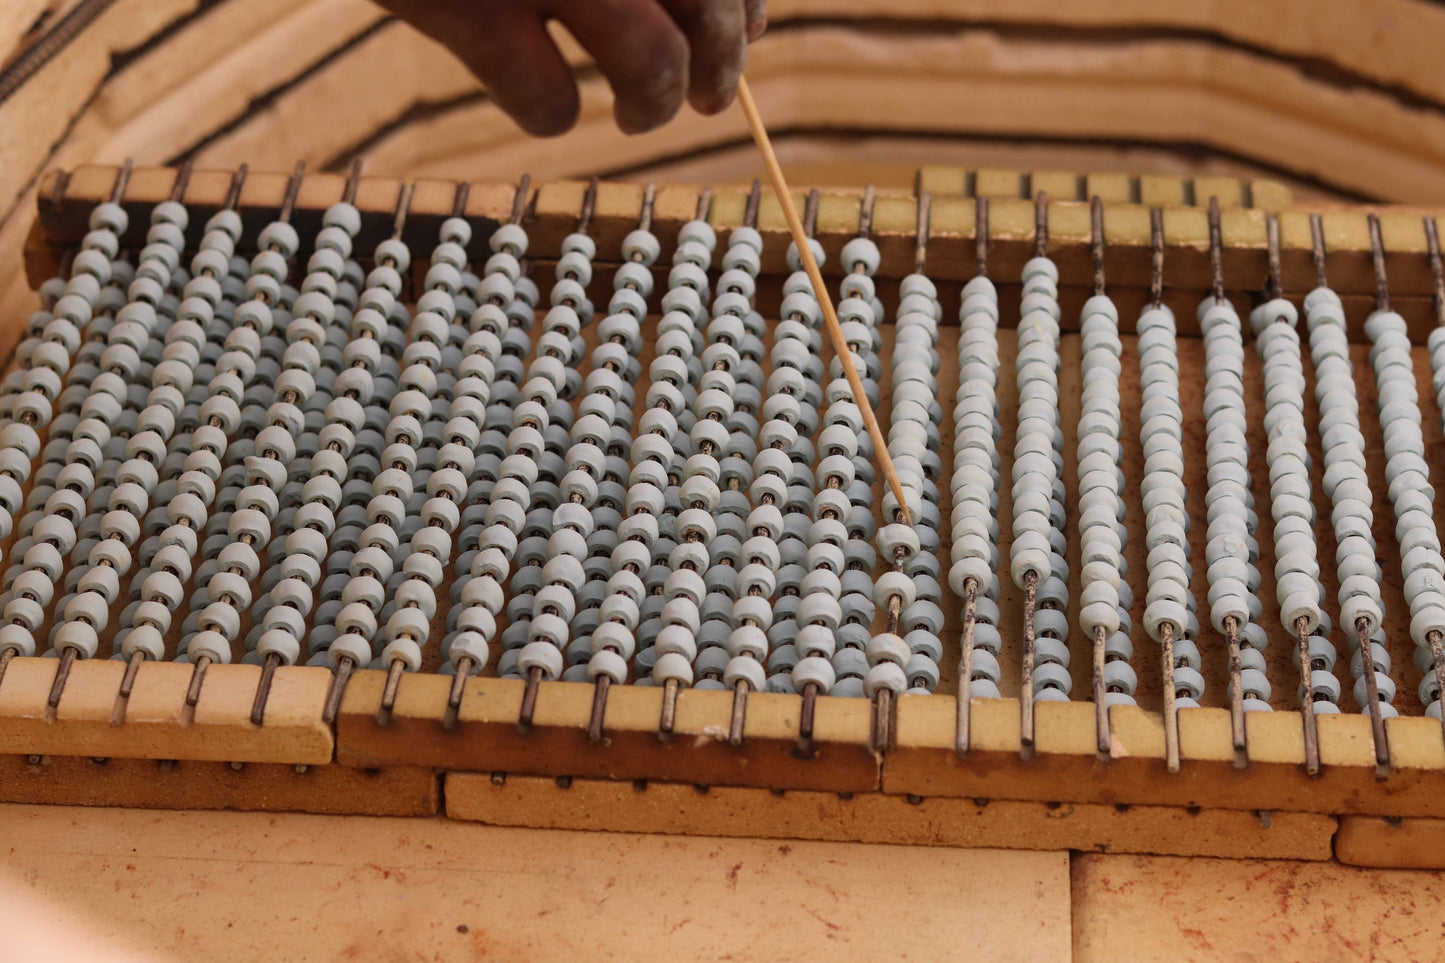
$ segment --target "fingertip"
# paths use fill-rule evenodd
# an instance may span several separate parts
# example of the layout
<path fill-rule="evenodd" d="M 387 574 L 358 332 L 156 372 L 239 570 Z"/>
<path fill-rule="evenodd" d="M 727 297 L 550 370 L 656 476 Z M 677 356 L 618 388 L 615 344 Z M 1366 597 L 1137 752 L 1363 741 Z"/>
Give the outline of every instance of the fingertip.
<path fill-rule="evenodd" d="M 754 42 L 762 36 L 768 26 L 768 20 L 764 0 L 747 0 L 746 9 L 746 36 L 748 44 Z"/>
<path fill-rule="evenodd" d="M 502 105 L 525 132 L 535 137 L 555 137 L 566 133 L 574 127 L 580 113 L 580 103 L 578 93 L 574 83 L 568 90 L 554 90 L 545 97 L 530 101 L 514 110 L 508 109 L 507 105 Z"/>

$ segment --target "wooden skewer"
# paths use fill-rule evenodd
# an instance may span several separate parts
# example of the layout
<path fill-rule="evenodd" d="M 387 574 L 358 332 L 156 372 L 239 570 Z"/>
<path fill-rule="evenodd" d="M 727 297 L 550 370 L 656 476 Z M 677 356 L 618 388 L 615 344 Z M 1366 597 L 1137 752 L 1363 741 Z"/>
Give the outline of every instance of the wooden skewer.
<path fill-rule="evenodd" d="M 738 98 L 797 247 L 800 260 L 810 280 L 825 320 L 825 327 L 835 352 L 845 360 L 850 354 L 829 294 L 811 251 L 803 225 L 745 78 L 739 78 Z M 843 366 L 855 402 L 862 414 L 866 428 L 873 443 L 878 464 L 898 503 L 902 524 L 912 524 L 903 489 L 888 452 L 887 443 L 868 400 L 859 374 L 850 363 Z"/>

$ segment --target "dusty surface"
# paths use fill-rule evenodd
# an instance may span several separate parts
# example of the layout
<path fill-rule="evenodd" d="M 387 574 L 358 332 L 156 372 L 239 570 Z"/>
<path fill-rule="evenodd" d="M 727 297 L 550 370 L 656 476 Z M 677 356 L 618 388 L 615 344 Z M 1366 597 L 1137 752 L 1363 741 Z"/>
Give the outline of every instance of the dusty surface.
<path fill-rule="evenodd" d="M 39 958 L 109 960 L 92 949 L 102 944 L 122 953 L 154 952 L 157 960 L 286 960 L 658 959 L 933 959 L 965 949 L 987 948 L 995 959 L 1064 959 L 1070 946 L 1068 856 L 1061 854 L 502 829 L 439 820 L 224 813 L 174 813 L 53 807 L 0 806 L 0 885 L 37 901 L 20 916 L 33 933 L 88 933 L 85 955 Z"/>

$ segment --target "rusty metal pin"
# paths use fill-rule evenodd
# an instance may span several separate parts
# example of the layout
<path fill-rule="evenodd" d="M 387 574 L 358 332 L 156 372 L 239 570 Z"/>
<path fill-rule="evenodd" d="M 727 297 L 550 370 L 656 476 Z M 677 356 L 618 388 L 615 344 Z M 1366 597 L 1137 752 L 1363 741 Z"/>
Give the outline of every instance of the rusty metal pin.
<path fill-rule="evenodd" d="M 916 237 L 914 267 L 915 273 L 924 274 L 927 260 L 927 242 L 930 229 L 931 209 L 931 194 L 927 191 L 923 191 L 918 195 L 917 206 Z"/>
<path fill-rule="evenodd" d="M 890 689 L 880 688 L 874 696 L 873 728 L 872 739 L 874 754 L 884 755 L 890 746 L 892 735 L 891 731 L 893 695 Z"/>
<path fill-rule="evenodd" d="M 463 656 L 457 661 L 448 693 L 447 706 L 443 718 L 443 727 L 447 732 L 455 729 L 459 721 L 459 712 L 465 689 L 465 685 L 475 666 L 474 660 L 469 656 Z"/>
<path fill-rule="evenodd" d="M 607 702 L 607 698 L 611 683 L 611 677 L 600 673 L 596 679 L 587 732 L 589 740 L 595 743 L 602 742 L 604 734 L 604 725 Z"/>
<path fill-rule="evenodd" d="M 1381 778 L 1388 776 L 1391 762 L 1387 734 L 1376 675 L 1379 668 L 1373 653 L 1368 620 L 1361 619 L 1355 624 L 1361 640 L 1363 677 L 1365 682 L 1367 710 L 1370 718 L 1377 776 Z M 1363 656 L 1368 651 L 1370 656 L 1367 662 Z"/>
<path fill-rule="evenodd" d="M 1096 194 L 1091 200 L 1090 218 L 1091 228 L 1091 248 L 1094 294 L 1101 297 L 1105 291 L 1104 251 L 1105 245 L 1104 206 L 1101 198 Z"/>
<path fill-rule="evenodd" d="M 728 741 L 731 746 L 738 747 L 743 744 L 747 701 L 750 685 L 745 679 L 739 679 L 734 686 L 730 720 Z"/>
<path fill-rule="evenodd" d="M 359 156 L 352 161 L 343 189 L 342 203 L 355 205 L 360 180 L 363 167 L 363 159 Z"/>
<path fill-rule="evenodd" d="M 334 674 L 323 709 L 323 722 L 329 725 L 334 723 L 337 718 L 346 687 L 355 666 L 354 661 L 348 656 L 339 656 Z"/>
<path fill-rule="evenodd" d="M 1150 300 L 1151 305 L 1156 308 L 1161 307 L 1165 248 L 1163 209 L 1155 207 L 1150 210 L 1151 234 L 1151 261 Z"/>
<path fill-rule="evenodd" d="M 187 158 L 177 171 L 169 199 L 173 202 L 180 203 L 184 197 L 194 170 L 194 159 Z"/>
<path fill-rule="evenodd" d="M 201 655 L 196 659 L 185 699 L 185 705 L 193 709 L 196 707 L 207 670 L 212 661 L 209 656 Z"/>
<path fill-rule="evenodd" d="M 57 708 L 70 672 L 79 653 L 75 647 L 66 645 L 59 658 L 59 664 L 47 701 L 47 707 L 53 713 Z"/>
<path fill-rule="evenodd" d="M 403 184 L 399 192 L 397 206 L 393 220 L 393 228 L 391 236 L 393 240 L 401 239 L 415 187 L 414 181 Z"/>
<path fill-rule="evenodd" d="M 1327 288 L 1326 259 L 1326 252 L 1322 218 L 1318 212 L 1309 214 L 1312 246 L 1312 257 L 1316 278 L 1316 285 L 1320 288 Z"/>
<path fill-rule="evenodd" d="M 977 598 L 978 584 L 976 579 L 970 577 L 965 584 L 963 627 L 961 638 L 961 657 L 956 704 L 956 724 L 955 753 L 961 756 L 969 751 L 971 744 L 971 683 L 975 627 L 977 619 Z"/>
<path fill-rule="evenodd" d="M 820 201 L 820 192 L 815 187 L 807 195 L 803 217 L 804 231 L 807 237 L 812 238 L 816 232 L 816 226 Z"/>
<path fill-rule="evenodd" d="M 298 161 L 292 176 L 288 182 L 287 188 L 277 216 L 277 220 L 284 223 L 290 220 L 303 178 L 305 174 L 306 166 L 305 161 Z"/>
<path fill-rule="evenodd" d="M 1222 238 L 1221 215 L 1218 197 L 1212 195 L 1209 202 L 1208 215 L 1209 241 L 1213 298 L 1218 305 L 1223 305 L 1226 301 L 1222 269 Z"/>
<path fill-rule="evenodd" d="M 137 649 L 128 657 L 126 670 L 123 676 L 117 693 L 121 699 L 128 699 L 132 692 L 140 665 L 146 660 L 146 652 L 141 649 Z"/>
<path fill-rule="evenodd" d="M 1432 665 L 1436 680 L 1436 702 L 1438 703 L 1445 699 L 1445 681 L 1445 648 L 1445 633 L 1440 630 L 1432 630 L 1427 633 L 1427 641 L 1431 650 Z M 1445 712 L 1441 712 L 1442 738 L 1445 738 Z M 0 672 L 3 672 L 3 666 L 0 666 Z"/>
<path fill-rule="evenodd" d="M 405 663 L 400 659 L 393 659 L 388 666 L 386 679 L 383 690 L 377 717 L 378 725 L 386 726 L 390 724 L 399 690 L 400 683 L 405 669 Z"/>
<path fill-rule="evenodd" d="M 1276 215 L 1270 214 L 1266 218 L 1267 253 L 1268 273 L 1267 278 L 1266 297 L 1271 300 L 1281 298 L 1283 294 L 1279 223 Z"/>
<path fill-rule="evenodd" d="M 1243 704 L 1242 673 L 1243 669 L 1237 619 L 1230 615 L 1225 620 L 1228 666 L 1230 677 L 1229 685 L 1231 732 L 1235 769 L 1243 769 L 1248 767 L 1247 737 Z"/>
<path fill-rule="evenodd" d="M 230 210 L 235 210 L 239 203 L 241 192 L 249 171 L 249 164 L 241 163 L 234 172 L 223 209 Z"/>
<path fill-rule="evenodd" d="M 745 207 L 743 225 L 755 229 L 758 222 L 761 194 L 761 179 L 755 178 L 752 183 Z"/>
<path fill-rule="evenodd" d="M 671 736 L 675 727 L 677 701 L 680 693 L 681 681 L 675 678 L 669 678 L 664 683 L 663 699 L 659 719 L 658 731 L 659 737 L 665 739 Z"/>
<path fill-rule="evenodd" d="M 113 187 L 110 202 L 119 204 L 126 191 L 134 166 L 133 158 L 127 156 L 118 172 Z"/>
<path fill-rule="evenodd" d="M 1376 214 L 1370 213 L 1367 217 L 1372 254 L 1373 266 L 1377 288 L 1377 306 L 1379 311 L 1386 312 L 1390 311 L 1390 296 L 1380 222 Z"/>
<path fill-rule="evenodd" d="M 10 663 L 16 656 L 18 652 L 13 648 L 8 647 L 0 652 L 0 684 L 2 684 L 7 670 Z"/>
<path fill-rule="evenodd" d="M 1041 190 L 1036 193 L 1034 205 L 1035 246 L 1034 255 L 1037 259 L 1046 257 L 1048 242 L 1048 200 L 1046 192 Z"/>
<path fill-rule="evenodd" d="M 709 215 L 713 198 L 713 191 L 711 186 L 705 186 L 700 193 L 695 211 L 695 219 L 701 221 L 705 221 Z"/>
<path fill-rule="evenodd" d="M 1180 756 L 1176 684 L 1175 679 L 1174 640 L 1175 626 L 1167 622 L 1160 625 L 1161 645 L 1161 665 L 1163 680 L 1163 721 L 1165 736 L 1166 768 L 1169 773 L 1177 773 L 1180 768 Z"/>
<path fill-rule="evenodd" d="M 533 722 L 540 684 L 542 680 L 542 668 L 534 665 L 528 672 L 518 717 L 517 730 L 519 734 L 524 735 L 530 733 Z"/>
<path fill-rule="evenodd" d="M 259 726 L 263 724 L 265 711 L 276 669 L 280 664 L 280 656 L 275 653 L 269 653 L 265 660 L 250 716 L 251 725 Z"/>
<path fill-rule="evenodd" d="M 857 237 L 866 238 L 871 234 L 871 230 L 876 202 L 876 191 L 873 184 L 867 184 L 860 205 Z"/>
<path fill-rule="evenodd" d="M 510 223 L 519 224 L 524 217 L 531 185 L 531 174 L 523 174 L 519 181 L 518 186 L 514 194 L 513 204 L 510 214 Z"/>
<path fill-rule="evenodd" d="M 1020 704 L 1020 752 L 1025 759 L 1033 756 L 1035 728 L 1034 721 L 1034 681 L 1036 654 L 1035 620 L 1037 573 L 1031 570 L 1024 575 L 1023 653 Z"/>
<path fill-rule="evenodd" d="M 639 219 L 639 231 L 649 231 L 652 223 L 656 197 L 656 182 L 649 182 L 645 188 Z"/>
<path fill-rule="evenodd" d="M 975 200 L 975 255 L 978 277 L 987 277 L 987 265 L 989 230 L 989 202 L 987 196 L 977 196 Z"/>
<path fill-rule="evenodd" d="M 1109 710 L 1104 674 L 1106 659 L 1107 632 L 1102 625 L 1097 627 L 1094 636 L 1092 650 L 1092 685 L 1095 708 L 1096 734 L 1096 747 L 1101 761 L 1110 758 L 1112 743 Z"/>
<path fill-rule="evenodd" d="M 1302 617 L 1296 620 L 1295 629 L 1299 668 L 1299 698 L 1303 729 L 1306 771 L 1311 777 L 1319 774 L 1320 764 L 1317 722 L 1313 707 L 1313 691 L 1308 641 L 1309 637 L 1307 620 Z"/>
<path fill-rule="evenodd" d="M 464 180 L 457 183 L 455 191 L 451 216 L 455 218 L 464 218 L 470 194 L 470 182 Z"/>
<path fill-rule="evenodd" d="M 1445 327 L 1445 270 L 1442 270 L 1442 258 L 1437 223 L 1433 217 L 1425 217 L 1424 223 L 1428 254 L 1432 273 L 1434 303 L 1437 326 Z"/>
<path fill-rule="evenodd" d="M 794 756 L 801 758 L 810 758 L 815 755 L 814 732 L 816 709 L 819 692 L 817 683 L 808 682 L 803 688 L 799 722 L 799 733 Z"/>
<path fill-rule="evenodd" d="M 599 177 L 593 176 L 589 181 L 584 193 L 576 229 L 577 233 L 586 234 L 590 227 L 595 212 L 596 202 L 599 186 Z"/>

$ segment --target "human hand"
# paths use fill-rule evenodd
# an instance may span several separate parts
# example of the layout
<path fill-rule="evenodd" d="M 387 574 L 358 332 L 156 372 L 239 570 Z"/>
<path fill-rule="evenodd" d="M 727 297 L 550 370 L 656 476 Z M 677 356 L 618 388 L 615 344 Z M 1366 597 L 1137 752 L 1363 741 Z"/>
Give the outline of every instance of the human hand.
<path fill-rule="evenodd" d="M 573 127 L 579 112 L 578 89 L 571 70 L 545 28 L 548 20 L 558 20 L 593 57 L 615 94 L 614 115 L 625 133 L 640 133 L 656 128 L 673 117 L 685 97 L 699 113 L 716 114 L 731 104 L 743 68 L 747 44 L 760 36 L 766 26 L 765 0 L 378 0 L 381 4 L 446 46 L 484 83 L 492 99 L 526 131 L 543 137 L 562 133 Z"/>

